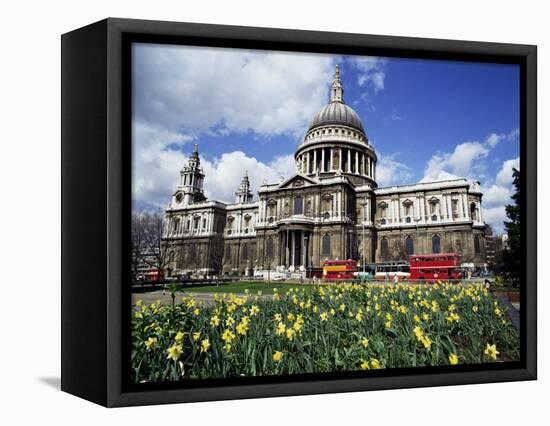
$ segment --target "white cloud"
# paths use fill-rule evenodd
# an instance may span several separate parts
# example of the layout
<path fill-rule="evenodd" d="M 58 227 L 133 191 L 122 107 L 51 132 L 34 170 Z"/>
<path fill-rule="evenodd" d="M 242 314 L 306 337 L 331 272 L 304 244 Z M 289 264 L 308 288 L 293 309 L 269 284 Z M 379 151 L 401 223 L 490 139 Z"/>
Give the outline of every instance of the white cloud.
<path fill-rule="evenodd" d="M 485 222 L 491 224 L 496 233 L 502 233 L 504 229 L 503 223 L 506 219 L 505 205 L 501 205 L 493 207 L 486 208 L 482 208 L 483 219 Z"/>
<path fill-rule="evenodd" d="M 496 177 L 496 183 L 501 186 L 512 185 L 513 181 L 513 168 L 520 170 L 519 169 L 519 157 L 517 158 L 505 161 L 502 166 Z"/>
<path fill-rule="evenodd" d="M 406 165 L 395 160 L 397 153 L 386 156 L 380 154 L 379 157 L 376 168 L 376 179 L 379 186 L 381 187 L 408 183 L 413 176 L 411 169 Z"/>
<path fill-rule="evenodd" d="M 264 163 L 239 151 L 224 153 L 220 158 L 206 159 L 201 155 L 201 162 L 205 175 L 204 187 L 206 196 L 212 200 L 234 202 L 234 193 L 237 189 L 246 171 L 247 171 L 253 192 L 257 197 L 257 192 L 264 179 L 270 182 L 278 182 L 281 176 L 288 177 L 295 173 L 295 163 L 293 155 L 278 156 L 269 164 Z M 133 192 L 133 199 L 150 207 L 165 208 L 169 201 L 170 196 L 175 190 L 180 180 L 179 172 L 187 162 L 188 156 L 179 150 L 173 149 L 164 149 L 157 152 L 152 156 L 139 152 L 134 157 Z M 158 140 L 162 137 L 163 132 L 158 136 L 151 131 L 147 130 L 146 135 L 152 135 L 153 139 Z"/>
<path fill-rule="evenodd" d="M 334 70 L 334 56 L 302 53 L 250 51 L 235 49 L 156 45 L 137 45 L 134 49 L 134 85 L 135 93 L 133 109 L 135 120 L 172 131 L 195 135 L 210 132 L 221 134 L 252 131 L 262 135 L 291 134 L 300 135 L 319 108 L 326 103 L 328 89 Z"/>
<path fill-rule="evenodd" d="M 483 201 L 484 205 L 488 206 L 503 205 L 509 202 L 512 194 L 511 188 L 497 185 L 491 185 L 491 186 L 482 190 L 483 194 Z"/>
<path fill-rule="evenodd" d="M 504 139 L 506 138 L 506 136 L 501 134 L 492 133 L 487 139 L 487 144 L 492 148 L 494 147 L 500 142 Z"/>
<path fill-rule="evenodd" d="M 252 157 L 247 156 L 244 152 L 238 151 L 228 153 L 224 153 L 222 156 L 211 161 L 206 160 L 201 162 L 205 173 L 205 179 L 204 183 L 206 195 L 209 199 L 230 202 L 234 202 L 234 194 L 242 179 L 245 171 L 248 173 L 252 191 L 256 197 L 260 186 L 264 180 L 271 182 L 278 182 L 281 176 L 288 177 L 295 173 L 295 163 L 293 155 L 288 155 L 277 157 L 269 164 L 263 163 Z"/>
<path fill-rule="evenodd" d="M 384 89 L 386 75 L 385 71 L 387 60 L 376 57 L 353 57 L 352 62 L 359 71 L 358 80 L 359 86 L 363 86 L 368 85 L 372 87 L 375 93 L 377 93 Z"/>
<path fill-rule="evenodd" d="M 519 157 L 517 158 L 504 161 L 499 171 L 493 184 L 482 187 L 483 199 L 482 198 L 483 208 L 484 220 L 492 225 L 496 232 L 503 232 L 503 221 L 506 220 L 505 206 L 511 203 L 511 197 L 514 192 L 512 173 L 512 168 L 519 169 Z"/>
<path fill-rule="evenodd" d="M 438 152 L 432 156 L 425 167 L 424 176 L 421 182 L 428 182 L 449 179 L 466 178 L 470 178 L 474 180 L 479 180 L 483 177 L 484 169 L 484 165 L 480 160 L 486 158 L 490 151 L 491 146 L 489 141 L 494 141 L 493 133 L 487 138 L 486 143 L 476 142 L 466 142 L 455 146 L 454 151 L 445 153 Z"/>

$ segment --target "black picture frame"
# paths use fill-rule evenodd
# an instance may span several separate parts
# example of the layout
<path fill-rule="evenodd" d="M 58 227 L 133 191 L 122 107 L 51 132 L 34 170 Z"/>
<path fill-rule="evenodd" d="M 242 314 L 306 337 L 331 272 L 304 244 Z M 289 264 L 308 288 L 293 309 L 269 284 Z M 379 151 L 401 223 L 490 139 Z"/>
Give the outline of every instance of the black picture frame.
<path fill-rule="evenodd" d="M 525 45 L 259 28 L 110 18 L 62 35 L 62 309 L 61 386 L 62 390 L 108 407 L 183 402 L 296 395 L 526 380 L 536 380 L 537 206 L 537 46 Z M 367 55 L 519 64 L 521 85 L 520 156 L 522 202 L 523 276 L 521 291 L 521 361 L 455 369 L 440 368 L 381 371 L 366 376 L 360 373 L 336 374 L 306 378 L 289 378 L 251 379 L 244 382 L 224 380 L 185 387 L 177 385 L 131 386 L 126 376 L 129 359 L 129 288 L 125 286 L 128 261 L 130 194 L 130 111 L 129 44 L 135 41 L 260 49 Z"/>

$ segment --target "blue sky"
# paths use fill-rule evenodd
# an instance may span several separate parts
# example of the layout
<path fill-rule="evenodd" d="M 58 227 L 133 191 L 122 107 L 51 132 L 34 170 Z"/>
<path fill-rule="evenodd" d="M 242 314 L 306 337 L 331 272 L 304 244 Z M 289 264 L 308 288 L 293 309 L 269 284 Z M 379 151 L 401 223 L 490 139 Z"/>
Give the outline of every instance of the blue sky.
<path fill-rule="evenodd" d="M 326 55 L 158 45 L 135 45 L 133 51 L 134 200 L 136 205 L 165 206 L 178 181 L 179 172 L 194 144 L 198 142 L 206 175 L 205 188 L 209 198 L 230 201 L 244 170 L 248 168 L 252 185 L 256 188 L 265 180 L 272 181 L 293 173 L 293 155 L 316 111 L 326 104 L 335 64 L 339 64 L 345 92 L 345 102 L 357 111 L 362 120 L 368 137 L 379 155 L 378 173 L 379 185 L 383 186 L 459 177 L 480 180 L 484 193 L 484 211 L 487 221 L 501 232 L 505 206 L 512 192 L 511 169 L 519 166 L 519 67 L 514 65 Z"/>

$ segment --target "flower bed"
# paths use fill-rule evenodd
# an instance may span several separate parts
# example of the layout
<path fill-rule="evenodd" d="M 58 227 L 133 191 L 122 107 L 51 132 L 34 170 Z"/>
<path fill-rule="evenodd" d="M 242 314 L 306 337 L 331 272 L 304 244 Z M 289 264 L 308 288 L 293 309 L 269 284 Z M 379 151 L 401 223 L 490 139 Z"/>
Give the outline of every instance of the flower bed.
<path fill-rule="evenodd" d="M 313 291 L 291 290 L 270 300 L 248 295 L 241 296 L 229 295 L 217 297 L 214 304 L 198 306 L 193 299 L 187 298 L 173 306 L 160 305 L 160 301 L 149 306 L 137 301 L 132 318 L 132 369 L 134 382 L 156 382 L 160 381 L 328 372 L 423 366 L 449 365 L 519 360 L 519 335 L 509 320 L 505 310 L 482 285 L 383 285 L 375 284 L 359 285 L 341 284 L 317 287 Z"/>

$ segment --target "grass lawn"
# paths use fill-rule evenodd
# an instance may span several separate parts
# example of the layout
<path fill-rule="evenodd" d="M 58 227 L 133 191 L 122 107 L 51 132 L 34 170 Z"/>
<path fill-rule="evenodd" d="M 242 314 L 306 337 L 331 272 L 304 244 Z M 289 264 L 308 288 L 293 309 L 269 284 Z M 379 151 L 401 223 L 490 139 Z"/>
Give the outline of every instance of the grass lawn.
<path fill-rule="evenodd" d="M 254 294 L 261 290 L 263 294 L 274 294 L 273 289 L 276 288 L 279 293 L 285 292 L 291 288 L 306 288 L 306 290 L 311 290 L 317 286 L 309 284 L 294 284 L 279 282 L 273 282 L 269 283 L 265 282 L 231 282 L 231 283 L 215 286 L 216 285 L 189 287 L 183 289 L 182 293 L 244 293 L 248 289 L 250 293 Z"/>

